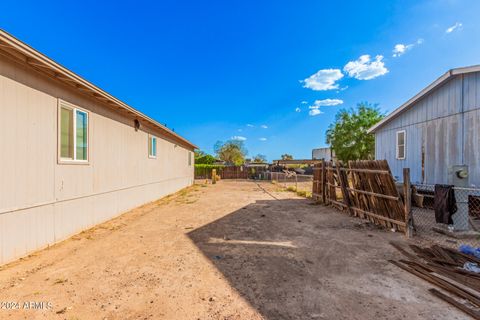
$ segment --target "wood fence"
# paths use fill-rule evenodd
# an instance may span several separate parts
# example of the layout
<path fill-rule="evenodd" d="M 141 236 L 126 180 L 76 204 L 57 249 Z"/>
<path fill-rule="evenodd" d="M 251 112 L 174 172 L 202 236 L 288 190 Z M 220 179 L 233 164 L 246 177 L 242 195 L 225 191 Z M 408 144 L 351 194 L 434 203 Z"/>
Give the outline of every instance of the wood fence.
<path fill-rule="evenodd" d="M 375 224 L 409 233 L 411 229 L 407 227 L 410 216 L 410 192 L 409 169 L 404 169 L 404 179 L 403 192 L 405 201 L 398 190 L 386 160 L 377 160 L 375 161 L 349 161 L 347 165 L 340 162 L 328 162 L 322 161 L 314 166 L 314 177 L 312 194 L 314 199 L 318 202 L 335 207 L 352 215 L 369 220 Z"/>
<path fill-rule="evenodd" d="M 267 169 L 267 167 L 263 167 L 235 166 L 215 166 L 216 173 L 223 179 L 249 179 L 257 177 L 261 173 L 265 172 Z M 195 169 L 195 179 L 211 179 L 211 172 L 213 168 L 209 167 L 200 167 Z"/>

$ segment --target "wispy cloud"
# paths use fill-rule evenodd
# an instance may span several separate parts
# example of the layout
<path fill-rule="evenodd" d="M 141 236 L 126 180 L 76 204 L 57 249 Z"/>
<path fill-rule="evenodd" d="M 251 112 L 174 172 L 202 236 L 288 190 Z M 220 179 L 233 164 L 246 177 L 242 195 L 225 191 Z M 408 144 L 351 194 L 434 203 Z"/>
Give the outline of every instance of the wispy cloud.
<path fill-rule="evenodd" d="M 344 76 L 340 69 L 322 69 L 317 72 L 306 79 L 299 81 L 303 83 L 303 87 L 306 88 L 311 89 L 315 91 L 320 91 L 338 89 L 339 85 L 336 82 Z"/>
<path fill-rule="evenodd" d="M 295 112 L 301 112 L 301 108 L 297 107 L 296 109 L 295 107 Z"/>
<path fill-rule="evenodd" d="M 351 77 L 355 78 L 359 80 L 370 80 L 382 75 L 388 73 L 388 70 L 385 66 L 382 55 L 377 55 L 372 62 L 370 55 L 361 55 L 358 60 L 348 62 L 344 67 L 344 71 Z"/>
<path fill-rule="evenodd" d="M 263 137 L 259 138 L 260 141 L 267 141 L 267 138 Z"/>
<path fill-rule="evenodd" d="M 266 129 L 268 128 L 268 126 L 264 124 L 260 126 L 261 128 Z"/>
<path fill-rule="evenodd" d="M 413 47 L 417 45 L 421 45 L 424 41 L 423 39 L 418 39 L 415 43 L 407 44 L 402 44 L 400 43 L 395 45 L 393 51 L 392 49 L 393 55 L 391 56 L 395 57 L 399 57 L 406 53 L 408 51 L 412 49 L 413 49 Z"/>
<path fill-rule="evenodd" d="M 343 104 L 343 100 L 339 99 L 325 99 L 323 100 L 316 100 L 313 105 L 309 108 L 315 107 L 317 108 L 321 106 L 333 106 Z"/>
<path fill-rule="evenodd" d="M 456 30 L 458 31 L 462 29 L 463 28 L 463 24 L 460 22 L 456 22 L 456 23 L 445 30 L 446 34 L 451 33 Z"/>
<path fill-rule="evenodd" d="M 242 136 L 232 136 L 231 139 L 232 140 L 244 141 L 248 139 L 247 138 Z"/>
<path fill-rule="evenodd" d="M 302 101 L 301 100 L 301 104 L 308 104 L 308 101 L 304 101 L 306 100 Z"/>
<path fill-rule="evenodd" d="M 243 129 L 239 129 L 236 131 L 241 132 L 243 131 Z"/>
<path fill-rule="evenodd" d="M 312 104 L 314 105 L 309 106 L 310 112 L 309 110 L 309 115 L 311 116 L 315 116 L 323 113 L 320 109 L 320 107 L 325 106 L 333 106 L 343 104 L 343 100 L 337 99 L 326 99 L 322 100 L 317 100 Z"/>
<path fill-rule="evenodd" d="M 254 127 L 254 125 L 250 124 L 246 124 L 247 127 Z"/>

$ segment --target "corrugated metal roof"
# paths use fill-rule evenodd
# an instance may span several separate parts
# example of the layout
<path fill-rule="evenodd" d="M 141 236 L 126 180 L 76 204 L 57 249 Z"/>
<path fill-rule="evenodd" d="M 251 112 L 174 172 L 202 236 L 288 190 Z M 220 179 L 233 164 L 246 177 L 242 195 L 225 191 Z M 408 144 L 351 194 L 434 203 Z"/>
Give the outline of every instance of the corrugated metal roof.
<path fill-rule="evenodd" d="M 425 96 L 430 92 L 451 78 L 457 75 L 480 71 L 480 65 L 475 65 L 473 66 L 463 67 L 452 69 L 448 71 L 433 82 L 413 97 L 392 112 L 386 117 L 375 125 L 368 129 L 368 133 L 372 133 L 405 111 L 409 109 L 414 103 L 418 101 Z"/>
<path fill-rule="evenodd" d="M 9 57 L 27 64 L 33 68 L 52 77 L 57 80 L 67 84 L 105 103 L 123 110 L 135 116 L 138 120 L 146 122 L 160 130 L 165 136 L 192 148 L 197 148 L 197 146 L 160 123 L 137 110 L 118 99 L 61 65 L 29 46 L 0 28 L 0 52 Z"/>

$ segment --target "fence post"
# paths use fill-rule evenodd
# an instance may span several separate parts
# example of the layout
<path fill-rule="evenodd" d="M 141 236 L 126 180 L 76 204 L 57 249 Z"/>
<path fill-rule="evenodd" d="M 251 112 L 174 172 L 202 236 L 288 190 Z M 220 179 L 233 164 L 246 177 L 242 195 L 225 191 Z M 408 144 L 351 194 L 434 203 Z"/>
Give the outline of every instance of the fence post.
<path fill-rule="evenodd" d="M 320 183 L 321 187 L 321 193 L 322 201 L 324 205 L 327 204 L 326 201 L 326 165 L 325 160 L 323 157 L 321 164 L 322 164 L 321 181 Z"/>
<path fill-rule="evenodd" d="M 411 238 L 413 235 L 413 229 L 411 223 L 412 222 L 411 215 L 411 190 L 410 173 L 410 169 L 408 168 L 404 168 L 403 171 L 403 183 L 404 199 L 405 221 L 406 225 L 405 230 L 405 234 L 407 238 Z"/>
<path fill-rule="evenodd" d="M 298 178 L 296 174 L 295 175 L 295 191 L 298 191 Z"/>

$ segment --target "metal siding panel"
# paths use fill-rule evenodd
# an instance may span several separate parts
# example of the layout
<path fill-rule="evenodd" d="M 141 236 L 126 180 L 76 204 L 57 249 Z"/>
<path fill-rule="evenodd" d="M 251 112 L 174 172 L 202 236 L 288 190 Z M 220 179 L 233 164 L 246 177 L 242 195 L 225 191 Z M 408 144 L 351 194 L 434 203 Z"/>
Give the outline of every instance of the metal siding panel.
<path fill-rule="evenodd" d="M 461 163 L 461 142 L 462 138 L 461 121 L 461 114 L 434 120 L 427 122 L 426 167 L 426 173 L 427 183 L 431 184 L 440 183 L 448 183 L 448 168 L 453 165 Z"/>
<path fill-rule="evenodd" d="M 466 113 L 464 118 L 465 124 L 465 156 L 464 154 L 465 163 L 469 168 L 469 184 L 480 187 L 480 109 L 476 109 L 476 110 Z"/>
<path fill-rule="evenodd" d="M 401 174 L 400 170 L 403 166 L 395 158 L 395 132 L 404 129 L 408 129 L 407 138 L 407 156 L 406 163 L 411 169 L 413 180 L 421 181 L 421 151 L 423 136 L 425 134 L 426 154 L 425 174 L 428 183 L 446 183 L 448 166 L 461 163 L 462 126 L 461 116 L 457 113 L 461 112 L 462 92 L 462 82 L 461 77 L 457 76 L 435 90 L 412 106 L 406 111 L 381 128 L 378 133 L 378 138 L 381 143 L 377 147 L 377 158 L 387 158 L 395 175 Z M 466 82 L 468 87 L 464 92 L 468 95 L 467 100 L 470 105 L 475 104 L 478 95 L 476 90 L 479 86 L 478 81 L 480 72 L 474 75 L 470 74 Z"/>

